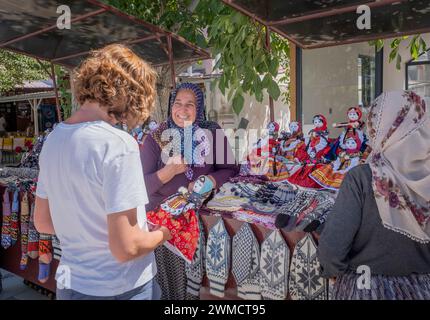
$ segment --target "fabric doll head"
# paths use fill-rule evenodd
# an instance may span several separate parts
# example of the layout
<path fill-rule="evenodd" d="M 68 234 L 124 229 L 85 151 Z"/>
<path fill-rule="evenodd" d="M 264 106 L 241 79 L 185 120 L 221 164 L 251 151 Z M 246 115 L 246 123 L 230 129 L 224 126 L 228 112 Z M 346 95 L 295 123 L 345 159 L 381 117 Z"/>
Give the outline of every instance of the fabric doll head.
<path fill-rule="evenodd" d="M 276 122 L 270 122 L 267 127 L 267 130 L 268 128 L 270 134 L 273 134 L 279 131 L 279 124 Z"/>
<path fill-rule="evenodd" d="M 193 188 L 193 192 L 197 193 L 202 195 L 212 191 L 213 187 L 213 183 L 211 179 L 209 177 L 202 175 L 203 176 L 199 176 L 197 180 L 195 182 Z"/>
<path fill-rule="evenodd" d="M 158 125 L 156 121 L 155 120 L 151 120 L 148 125 L 149 129 L 151 132 L 157 129 L 158 127 Z"/>
<path fill-rule="evenodd" d="M 327 122 L 326 118 L 322 115 L 315 115 L 313 118 L 314 130 L 317 131 L 323 131 L 327 130 Z"/>
<path fill-rule="evenodd" d="M 289 127 L 291 134 L 296 134 L 300 132 L 301 130 L 301 126 L 299 122 L 295 121 L 291 122 L 290 121 Z"/>
<path fill-rule="evenodd" d="M 308 149 L 308 154 L 310 158 L 311 159 L 315 159 L 317 154 L 317 152 L 315 148 L 313 147 L 312 147 Z"/>
<path fill-rule="evenodd" d="M 362 112 L 358 106 L 354 107 L 349 108 L 347 113 L 348 119 L 351 122 L 360 121 L 362 117 Z"/>
<path fill-rule="evenodd" d="M 350 153 L 354 153 L 358 152 L 361 148 L 362 142 L 359 135 L 356 133 L 351 132 L 346 135 L 344 145 L 346 149 L 346 152 L 350 154 Z"/>

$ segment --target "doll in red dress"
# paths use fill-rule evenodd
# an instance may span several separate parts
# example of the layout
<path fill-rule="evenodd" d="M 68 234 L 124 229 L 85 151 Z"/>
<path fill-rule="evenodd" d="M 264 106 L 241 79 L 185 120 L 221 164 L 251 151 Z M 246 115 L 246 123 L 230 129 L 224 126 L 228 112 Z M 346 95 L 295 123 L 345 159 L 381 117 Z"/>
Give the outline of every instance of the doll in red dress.
<path fill-rule="evenodd" d="M 291 168 L 291 175 L 288 179 L 289 182 L 303 187 L 316 188 L 320 188 L 322 187 L 309 177 L 310 173 L 322 166 L 324 161 L 324 157 L 330 150 L 330 144 L 329 133 L 327 129 L 327 119 L 322 115 L 316 115 L 313 119 L 314 128 L 309 133 L 309 137 L 305 138 L 305 142 L 302 147 L 297 150 L 296 155 L 296 159 L 302 163 L 300 167 L 297 165 Z"/>
<path fill-rule="evenodd" d="M 357 132 L 350 131 L 345 135 L 344 150 L 340 152 L 338 156 L 334 162 L 325 165 L 317 169 L 310 174 L 311 178 L 322 187 L 333 190 L 338 190 L 346 173 L 351 169 L 360 163 L 362 139 Z"/>

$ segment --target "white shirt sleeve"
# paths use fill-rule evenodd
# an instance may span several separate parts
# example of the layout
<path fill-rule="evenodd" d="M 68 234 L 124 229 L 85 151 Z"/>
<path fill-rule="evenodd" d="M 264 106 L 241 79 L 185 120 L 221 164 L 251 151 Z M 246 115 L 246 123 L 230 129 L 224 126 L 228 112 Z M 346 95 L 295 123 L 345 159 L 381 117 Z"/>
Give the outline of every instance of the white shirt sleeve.
<path fill-rule="evenodd" d="M 43 199 L 48 199 L 48 196 L 45 188 L 43 174 L 40 173 L 42 172 L 39 172 L 36 191 L 36 196 Z"/>
<path fill-rule="evenodd" d="M 105 209 L 108 214 L 120 212 L 144 206 L 148 203 L 148 199 L 144 180 L 142 167 L 140 159 L 140 155 L 138 151 L 133 151 L 118 156 L 109 161 L 104 165 L 103 172 L 103 196 L 105 203 Z"/>

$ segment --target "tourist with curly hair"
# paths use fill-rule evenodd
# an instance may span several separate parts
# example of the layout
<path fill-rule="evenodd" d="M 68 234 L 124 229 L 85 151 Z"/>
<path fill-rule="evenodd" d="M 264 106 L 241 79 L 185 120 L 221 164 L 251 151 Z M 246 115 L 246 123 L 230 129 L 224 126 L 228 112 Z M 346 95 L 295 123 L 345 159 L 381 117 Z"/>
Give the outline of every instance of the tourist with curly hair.
<path fill-rule="evenodd" d="M 102 49 L 94 51 L 77 69 L 74 76 L 74 93 L 80 108 L 67 120 L 57 125 L 44 144 L 40 157 L 40 169 L 36 193 L 35 224 L 39 233 L 56 234 L 61 243 L 62 255 L 57 272 L 57 299 L 86 299 L 133 300 L 156 299 L 160 298 L 160 289 L 154 277 L 157 273 L 153 250 L 172 237 L 167 228 L 161 227 L 148 231 L 145 208 L 148 201 L 140 159 L 138 144 L 129 134 L 114 127 L 119 123 L 126 124 L 129 129 L 143 123 L 147 119 L 154 105 L 156 77 L 154 70 L 127 47 L 120 45 L 110 45 Z M 49 273 L 48 264 L 40 264 L 40 277 L 47 277 Z"/>

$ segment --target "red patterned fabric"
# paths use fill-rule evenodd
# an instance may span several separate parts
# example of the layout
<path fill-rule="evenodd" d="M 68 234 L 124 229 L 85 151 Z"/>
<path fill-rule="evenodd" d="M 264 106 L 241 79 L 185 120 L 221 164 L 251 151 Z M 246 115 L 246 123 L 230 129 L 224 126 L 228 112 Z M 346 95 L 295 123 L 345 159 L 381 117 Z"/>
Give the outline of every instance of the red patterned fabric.
<path fill-rule="evenodd" d="M 195 211 L 191 209 L 180 215 L 174 217 L 169 213 L 160 208 L 157 210 L 151 211 L 147 213 L 148 222 L 154 225 L 166 226 L 171 231 L 172 239 L 165 243 L 166 247 L 176 254 L 182 257 L 189 263 L 191 262 L 194 256 L 197 246 L 199 235 L 199 230 L 198 219 Z"/>
<path fill-rule="evenodd" d="M 315 170 L 320 168 L 324 165 L 320 164 L 307 164 L 287 179 L 289 182 L 303 187 L 310 188 L 321 189 L 322 187 L 311 178 L 310 179 L 310 174 Z"/>

